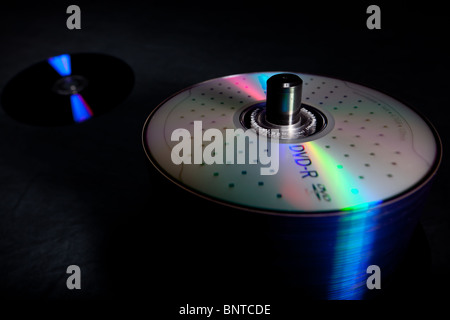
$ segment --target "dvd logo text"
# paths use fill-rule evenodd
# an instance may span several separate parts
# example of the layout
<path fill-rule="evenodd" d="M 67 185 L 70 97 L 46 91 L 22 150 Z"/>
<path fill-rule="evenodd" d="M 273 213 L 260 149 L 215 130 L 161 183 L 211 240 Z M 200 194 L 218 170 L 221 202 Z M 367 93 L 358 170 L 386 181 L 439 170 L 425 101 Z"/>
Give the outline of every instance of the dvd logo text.
<path fill-rule="evenodd" d="M 193 137 L 188 129 L 181 128 L 177 129 L 172 132 L 171 141 L 180 141 L 172 148 L 171 155 L 171 159 L 173 163 L 177 165 L 184 164 L 204 164 L 208 165 L 215 164 L 259 164 L 263 165 L 260 169 L 260 175 L 273 175 L 277 173 L 279 168 L 279 148 L 278 139 L 272 137 L 269 142 L 265 136 L 257 135 L 256 132 L 250 129 L 245 131 L 242 129 L 226 129 L 224 138 L 221 130 L 214 128 L 209 128 L 203 132 L 202 125 L 202 121 L 194 121 Z M 204 142 L 211 142 L 205 146 Z"/>
<path fill-rule="evenodd" d="M 294 158 L 295 163 L 302 168 L 304 169 L 299 172 L 302 174 L 302 178 L 311 177 L 311 178 L 315 178 L 319 176 L 318 172 L 314 170 L 310 170 L 309 167 L 312 163 L 312 162 L 309 156 L 308 156 L 304 146 L 300 144 L 299 144 L 288 146 Z"/>

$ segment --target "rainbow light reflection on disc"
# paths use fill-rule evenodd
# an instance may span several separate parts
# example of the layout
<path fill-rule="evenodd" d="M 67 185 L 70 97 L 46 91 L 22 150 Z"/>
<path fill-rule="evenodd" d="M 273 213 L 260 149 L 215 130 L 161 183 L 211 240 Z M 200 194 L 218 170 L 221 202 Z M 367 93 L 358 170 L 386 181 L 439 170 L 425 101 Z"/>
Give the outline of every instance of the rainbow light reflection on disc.
<path fill-rule="evenodd" d="M 372 253 L 372 247 L 374 239 L 374 232 L 367 232 L 367 230 L 372 230 L 377 226 L 370 218 L 377 214 L 379 210 L 375 209 L 371 211 L 366 211 L 382 202 L 381 200 L 370 202 L 366 201 L 367 195 L 365 195 L 355 187 L 358 181 L 354 179 L 352 174 L 328 153 L 313 141 L 304 143 L 305 147 L 317 161 L 317 168 L 319 172 L 329 172 L 330 174 L 323 178 L 324 185 L 328 186 L 332 189 L 339 188 L 348 190 L 347 197 L 357 197 L 357 204 L 350 207 L 343 207 L 350 199 L 344 197 L 336 200 L 342 203 L 341 211 L 353 211 L 352 214 L 344 215 L 337 220 L 336 227 L 337 229 L 333 255 L 333 264 L 330 279 L 329 292 L 327 298 L 331 300 L 357 300 L 362 299 L 365 292 L 366 278 L 367 278 L 366 269 Z M 285 185 L 281 189 L 288 199 L 297 196 L 295 193 L 289 192 L 289 186 Z M 323 196 L 319 194 L 318 197 Z"/>
<path fill-rule="evenodd" d="M 340 217 L 336 226 L 337 228 L 336 241 L 334 248 L 333 264 L 330 282 L 328 299 L 333 300 L 358 300 L 362 299 L 366 288 L 367 272 L 366 274 L 367 266 L 371 264 L 370 260 L 373 256 L 373 247 L 375 236 L 375 231 L 369 232 L 367 231 L 376 229 L 376 223 L 371 219 L 379 212 L 378 208 L 371 211 L 362 211 Z"/>
<path fill-rule="evenodd" d="M 74 94 L 70 96 L 72 111 L 73 118 L 75 122 L 82 122 L 92 117 L 93 113 L 89 106 L 80 94 Z"/>
<path fill-rule="evenodd" d="M 68 54 L 64 54 L 62 55 L 56 56 L 48 58 L 48 63 L 63 77 L 71 75 L 71 62 L 70 55 Z"/>
<path fill-rule="evenodd" d="M 267 81 L 269 78 L 270 77 L 266 74 L 262 74 L 258 76 L 258 79 L 261 86 L 262 91 L 263 89 L 264 94 L 267 94 Z"/>

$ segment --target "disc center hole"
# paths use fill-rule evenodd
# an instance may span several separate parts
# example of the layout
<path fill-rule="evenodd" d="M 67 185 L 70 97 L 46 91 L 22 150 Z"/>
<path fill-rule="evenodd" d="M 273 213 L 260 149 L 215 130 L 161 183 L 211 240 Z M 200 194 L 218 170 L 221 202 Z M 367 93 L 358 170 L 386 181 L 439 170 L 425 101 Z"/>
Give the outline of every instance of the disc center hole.
<path fill-rule="evenodd" d="M 87 86 L 88 82 L 88 81 L 85 77 L 77 75 L 70 75 L 57 80 L 53 86 L 52 90 L 58 94 L 63 95 L 69 95 L 76 94 L 80 92 Z"/>

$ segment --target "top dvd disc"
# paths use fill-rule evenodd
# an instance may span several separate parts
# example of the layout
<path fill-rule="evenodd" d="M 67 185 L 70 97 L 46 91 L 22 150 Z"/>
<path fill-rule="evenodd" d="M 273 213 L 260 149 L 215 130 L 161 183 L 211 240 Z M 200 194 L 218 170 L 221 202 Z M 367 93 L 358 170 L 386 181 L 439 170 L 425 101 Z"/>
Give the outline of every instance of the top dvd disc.
<path fill-rule="evenodd" d="M 279 84 L 278 94 L 274 90 L 267 102 L 275 105 L 271 112 L 266 107 L 267 80 L 279 72 L 267 72 L 235 75 L 211 80 L 192 86 L 167 99 L 150 114 L 144 127 L 143 142 L 149 160 L 170 180 L 196 194 L 218 202 L 247 209 L 271 213 L 327 213 L 363 209 L 396 199 L 421 186 L 435 173 L 440 157 L 440 143 L 436 132 L 422 117 L 402 103 L 385 94 L 360 85 L 328 77 L 299 73 L 293 74 L 303 80 L 302 84 L 293 77 Z M 301 105 L 294 106 L 293 90 L 301 91 Z M 291 119 L 298 119 L 296 125 L 290 125 Z"/>
<path fill-rule="evenodd" d="M 14 119 L 23 123 L 42 126 L 54 126 L 65 125 L 82 122 L 106 112 L 120 104 L 130 93 L 134 83 L 134 76 L 130 67 L 124 62 L 112 56 L 100 54 L 79 53 L 81 54 L 67 54 L 51 57 L 26 69 L 17 75 L 5 86 L 1 99 L 2 105 L 6 113 Z"/>

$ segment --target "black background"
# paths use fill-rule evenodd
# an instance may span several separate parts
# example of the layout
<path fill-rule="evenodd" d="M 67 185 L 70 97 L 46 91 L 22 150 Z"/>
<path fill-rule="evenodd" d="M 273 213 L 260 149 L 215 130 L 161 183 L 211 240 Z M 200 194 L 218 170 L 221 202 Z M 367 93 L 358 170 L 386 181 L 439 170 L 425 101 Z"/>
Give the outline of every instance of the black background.
<path fill-rule="evenodd" d="M 21 70 L 48 57 L 65 53 L 90 52 L 110 54 L 127 62 L 135 71 L 135 87 L 127 100 L 111 112 L 81 124 L 54 128 L 31 126 L 16 122 L 0 110 L 0 292 L 3 299 L 115 299 L 122 301 L 146 297 L 156 291 L 164 301 L 153 298 L 147 300 L 155 311 L 170 299 L 170 292 L 161 293 L 161 282 L 168 275 L 160 272 L 158 254 L 172 235 L 162 236 L 155 216 L 170 214 L 172 198 L 157 196 L 160 180 L 152 180 L 141 143 L 142 125 L 152 109 L 170 95 L 188 86 L 209 79 L 237 73 L 284 70 L 325 75 L 360 83 L 390 94 L 421 111 L 437 128 L 444 145 L 444 157 L 421 219 L 431 253 L 431 267 L 418 276 L 424 284 L 413 295 L 419 300 L 448 299 L 450 256 L 450 231 L 447 205 L 449 175 L 445 151 L 448 144 L 448 56 L 448 29 L 444 7 L 436 3 L 407 1 L 392 3 L 376 2 L 381 8 L 381 30 L 368 30 L 366 8 L 371 3 L 338 1 L 331 3 L 265 1 L 250 3 L 223 1 L 155 4 L 133 1 L 46 2 L 2 4 L 0 12 L 0 89 Z M 67 265 L 78 264 L 82 270 L 82 290 L 70 291 L 65 287 Z M 81 7 L 81 30 L 68 30 L 66 9 L 72 3 Z M 45 108 L 45 103 L 36 96 L 36 108 Z M 212 303 L 221 304 L 227 301 L 208 296 Z M 186 203 L 186 211 L 195 210 L 195 202 Z M 177 301 L 167 312 L 176 312 Z M 190 303 L 186 297 L 181 303 Z M 403 298 L 400 293 L 394 300 Z"/>

